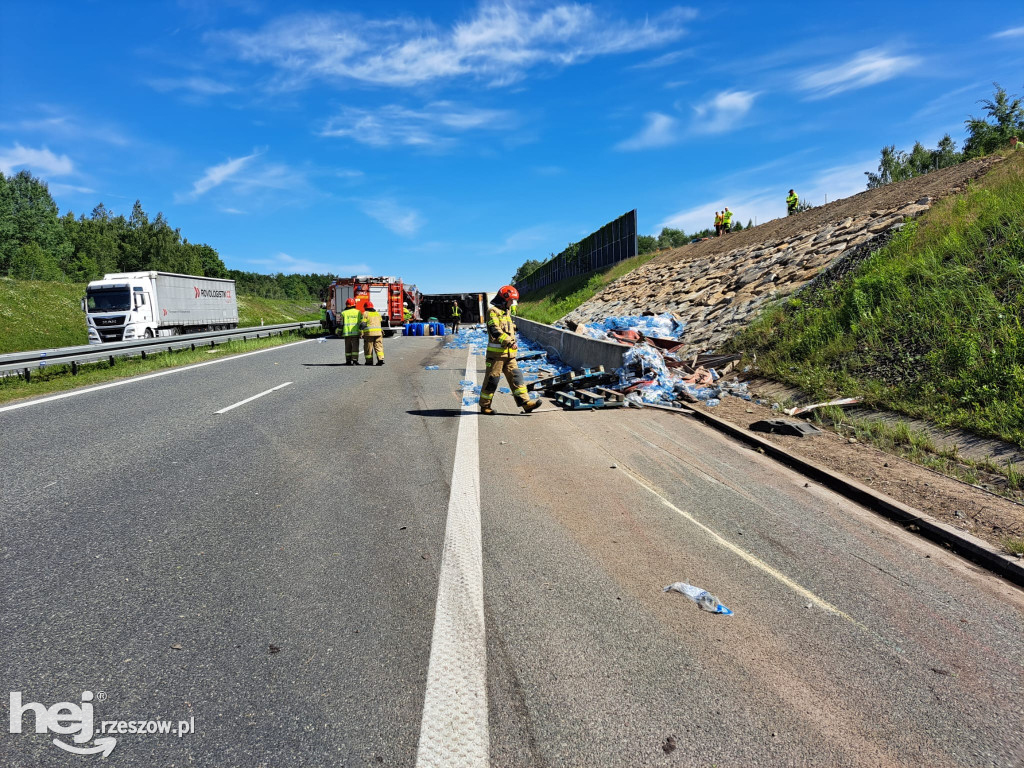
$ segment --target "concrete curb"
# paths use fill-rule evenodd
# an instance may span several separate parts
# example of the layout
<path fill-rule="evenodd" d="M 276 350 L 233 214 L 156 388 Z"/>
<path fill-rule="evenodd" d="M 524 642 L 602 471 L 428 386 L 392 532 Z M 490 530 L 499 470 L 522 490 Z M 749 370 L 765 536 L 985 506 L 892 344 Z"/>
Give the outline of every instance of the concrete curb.
<path fill-rule="evenodd" d="M 790 453 L 749 431 L 713 415 L 700 408 L 683 409 L 654 405 L 643 406 L 694 417 L 706 424 L 745 443 L 845 497 L 894 521 L 930 540 L 948 547 L 952 552 L 973 562 L 1019 586 L 1024 587 L 1024 563 L 994 549 L 986 542 L 976 537 L 940 522 L 920 511 L 850 478 Z"/>

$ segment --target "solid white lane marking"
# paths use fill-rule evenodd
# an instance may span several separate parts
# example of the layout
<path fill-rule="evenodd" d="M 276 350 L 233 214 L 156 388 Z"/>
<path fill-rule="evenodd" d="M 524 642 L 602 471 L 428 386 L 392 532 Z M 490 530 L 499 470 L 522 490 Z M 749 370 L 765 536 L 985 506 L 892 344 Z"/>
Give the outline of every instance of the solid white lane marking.
<path fill-rule="evenodd" d="M 76 396 L 88 393 L 182 372 L 262 353 L 281 349 L 294 345 L 308 343 L 310 339 L 300 341 L 251 352 L 233 355 L 219 359 L 130 378 L 109 383 L 75 390 L 7 406 L 0 407 L 0 413 Z"/>
<path fill-rule="evenodd" d="M 478 431 L 476 405 L 464 403 L 460 417 L 445 535 L 421 729 L 416 762 L 417 768 L 486 768 L 489 763 L 489 744 L 481 534 Z M 476 383 L 475 359 L 468 350 L 465 378 Z"/>
<path fill-rule="evenodd" d="M 598 443 L 599 447 L 612 458 L 631 480 L 655 496 L 667 507 L 708 534 L 718 544 L 734 553 L 751 565 L 761 570 L 823 610 L 830 612 L 863 629 L 868 629 L 855 619 L 769 565 L 754 555 L 744 550 L 723 537 L 710 527 L 701 522 L 690 513 L 673 504 L 639 473 L 614 456 L 605 446 Z M 573 424 L 579 433 L 590 439 L 579 427 Z"/>
<path fill-rule="evenodd" d="M 776 579 L 790 589 L 820 608 L 836 615 L 859 627 L 864 627 L 860 623 L 833 605 L 799 584 L 758 558 L 724 538 L 715 531 L 698 520 L 688 512 L 676 506 L 661 494 L 630 468 L 619 462 L 620 467 L 625 468 L 627 477 L 657 497 L 664 505 L 704 531 L 719 544 L 737 555 L 750 564 Z"/>
<path fill-rule="evenodd" d="M 290 385 L 293 382 L 287 382 L 245 399 L 231 405 L 215 412 L 215 415 L 220 415 L 252 401 Z"/>

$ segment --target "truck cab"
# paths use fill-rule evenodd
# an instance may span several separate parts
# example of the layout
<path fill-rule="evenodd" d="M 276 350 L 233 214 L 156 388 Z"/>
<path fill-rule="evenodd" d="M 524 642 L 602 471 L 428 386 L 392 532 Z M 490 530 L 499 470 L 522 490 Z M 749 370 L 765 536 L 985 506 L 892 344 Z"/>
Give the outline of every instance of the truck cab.
<path fill-rule="evenodd" d="M 82 304 L 87 318 L 89 344 L 97 344 L 114 341 L 126 341 L 153 337 L 156 333 L 153 292 L 150 280 L 135 278 L 116 278 L 93 281 L 88 284 Z"/>

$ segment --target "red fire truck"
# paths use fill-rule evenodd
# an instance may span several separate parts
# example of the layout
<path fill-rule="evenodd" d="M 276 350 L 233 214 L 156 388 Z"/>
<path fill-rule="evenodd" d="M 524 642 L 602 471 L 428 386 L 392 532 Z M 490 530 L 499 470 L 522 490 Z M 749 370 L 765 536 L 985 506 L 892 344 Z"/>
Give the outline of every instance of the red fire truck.
<path fill-rule="evenodd" d="M 354 276 L 336 280 L 328 286 L 327 305 L 327 330 L 333 334 L 340 324 L 340 314 L 345 309 L 347 299 L 354 298 L 360 311 L 364 310 L 365 302 L 370 301 L 381 315 L 384 334 L 389 337 L 404 326 L 406 308 L 412 313 L 412 318 L 418 318 L 419 293 L 414 286 L 405 286 L 401 279 L 393 277 Z"/>

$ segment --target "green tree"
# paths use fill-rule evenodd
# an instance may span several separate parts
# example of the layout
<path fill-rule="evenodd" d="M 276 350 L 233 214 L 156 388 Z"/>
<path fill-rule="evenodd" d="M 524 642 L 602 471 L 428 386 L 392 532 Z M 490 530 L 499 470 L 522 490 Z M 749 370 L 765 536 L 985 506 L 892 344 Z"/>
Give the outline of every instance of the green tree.
<path fill-rule="evenodd" d="M 968 137 L 964 145 L 964 157 L 971 158 L 991 153 L 1007 144 L 1012 136 L 1024 134 L 1024 106 L 1019 98 L 1011 98 L 998 83 L 992 83 L 996 88 L 993 99 L 980 100 L 986 113 L 986 117 L 969 116 L 965 123 L 968 133 Z"/>
<path fill-rule="evenodd" d="M 688 243 L 690 239 L 683 230 L 666 227 L 664 227 L 658 236 L 657 241 L 658 248 L 672 248 L 679 247 Z"/>
<path fill-rule="evenodd" d="M 962 154 L 956 151 L 956 144 L 947 132 L 939 142 L 934 152 L 936 169 L 940 169 L 953 166 L 961 162 L 963 158 Z"/>
<path fill-rule="evenodd" d="M 17 279 L 43 281 L 62 281 L 65 276 L 55 258 L 44 250 L 39 244 L 32 240 L 21 245 L 13 256 L 10 267 L 10 275 Z"/>
<path fill-rule="evenodd" d="M 906 178 L 906 153 L 896 149 L 895 145 L 883 146 L 877 173 L 865 172 L 868 178 L 867 189 L 873 189 L 894 182 L 900 181 Z"/>
<path fill-rule="evenodd" d="M 657 237 L 650 235 L 638 235 L 637 238 L 638 254 L 645 254 L 657 250 Z"/>
<path fill-rule="evenodd" d="M 65 235 L 59 219 L 58 209 L 49 192 L 46 184 L 33 176 L 26 169 L 4 181 L 6 190 L 0 197 L 0 215 L 4 220 L 0 225 L 0 232 L 7 236 L 0 239 L 0 267 L 11 272 L 14 258 L 25 244 L 34 243 L 46 254 L 47 263 L 59 264 L 69 258 L 72 248 Z M 34 260 L 35 256 L 22 254 L 21 258 Z M 34 250 L 24 252 L 34 254 Z"/>
<path fill-rule="evenodd" d="M 522 280 L 542 265 L 541 261 L 533 259 L 527 259 L 517 270 L 513 276 L 511 282 L 514 284 Z"/>

